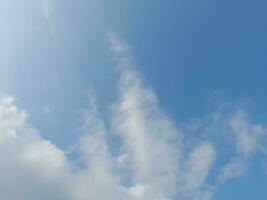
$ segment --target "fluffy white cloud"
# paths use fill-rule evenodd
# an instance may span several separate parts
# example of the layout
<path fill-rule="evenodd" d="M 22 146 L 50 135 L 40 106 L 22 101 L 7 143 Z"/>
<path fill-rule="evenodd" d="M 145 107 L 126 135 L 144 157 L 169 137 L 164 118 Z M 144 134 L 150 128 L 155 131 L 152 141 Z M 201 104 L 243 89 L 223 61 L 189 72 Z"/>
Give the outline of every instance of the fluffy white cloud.
<path fill-rule="evenodd" d="M 120 97 L 118 102 L 113 107 L 112 117 L 114 132 L 117 132 L 124 142 L 122 149 L 122 155 L 117 158 L 111 154 L 106 139 L 106 131 L 104 123 L 98 118 L 96 106 L 92 104 L 88 110 L 84 112 L 84 134 L 77 145 L 83 158 L 85 167 L 77 167 L 67 159 L 65 152 L 40 136 L 39 132 L 30 125 L 27 120 L 27 112 L 15 106 L 13 97 L 6 97 L 1 100 L 0 107 L 0 163 L 0 187 L 1 198 L 13 200 L 50 199 L 61 199 L 82 200 L 95 199 L 102 200 L 115 199 L 132 200 L 136 199 L 143 200 L 147 199 L 160 200 L 172 199 L 176 195 L 184 196 L 186 191 L 194 193 L 200 192 L 214 159 L 214 151 L 211 145 L 205 143 L 194 150 L 189 156 L 188 164 L 183 164 L 182 160 L 187 160 L 187 155 L 183 152 L 182 137 L 179 131 L 174 127 L 173 123 L 158 106 L 157 98 L 152 90 L 145 87 L 140 76 L 134 69 L 130 53 L 123 43 L 113 37 L 111 41 L 114 55 L 119 60 L 119 65 L 124 64 L 124 68 L 120 68 L 121 78 L 119 85 Z M 122 184 L 121 174 L 116 168 L 117 160 L 124 164 L 120 167 L 126 167 L 129 173 L 128 186 Z M 201 156 L 201 165 L 195 165 Z M 190 186 L 195 181 L 196 185 Z"/>
<path fill-rule="evenodd" d="M 167 116 L 162 113 L 158 107 L 156 99 L 152 91 L 145 89 L 136 73 L 128 70 L 123 73 L 120 85 L 121 93 L 121 98 L 114 108 L 114 128 L 121 136 L 125 142 L 123 155 L 129 155 L 131 162 L 127 165 L 132 171 L 131 184 L 127 187 L 122 185 L 120 177 L 114 170 L 116 159 L 110 152 L 106 140 L 106 131 L 103 122 L 96 117 L 97 113 L 95 106 L 91 106 L 84 114 L 85 121 L 84 126 L 85 133 L 78 145 L 83 156 L 86 167 L 81 170 L 68 161 L 64 152 L 40 136 L 37 130 L 32 127 L 27 121 L 27 112 L 14 105 L 14 99 L 10 97 L 2 98 L 0 105 L 0 137 L 1 141 L 0 152 L 1 198 L 14 200 L 47 199 L 67 199 L 78 200 L 97 199 L 101 200 L 112 199 L 153 199 L 157 200 L 172 199 L 178 188 L 195 181 L 199 184 L 186 191 L 198 190 L 202 185 L 212 163 L 213 157 L 213 150 L 211 146 L 206 144 L 194 150 L 189 157 L 188 170 L 183 170 L 179 161 L 182 156 L 182 148 L 180 135 Z M 186 173 L 191 178 L 186 179 L 178 173 Z M 195 166 L 200 156 L 204 163 Z"/>
<path fill-rule="evenodd" d="M 183 132 L 177 129 L 172 120 L 160 109 L 156 95 L 151 88 L 145 86 L 140 75 L 135 69 L 129 46 L 111 33 L 110 38 L 113 54 L 119 66 L 120 80 L 118 85 L 119 93 L 119 99 L 112 107 L 111 121 L 113 130 L 122 140 L 121 152 L 120 156 L 112 155 L 107 137 L 108 132 L 103 121 L 98 117 L 97 108 L 93 101 L 87 110 L 83 112 L 84 119 L 83 134 L 78 143 L 74 145 L 78 150 L 82 158 L 82 167 L 74 164 L 67 158 L 66 153 L 50 142 L 41 137 L 40 133 L 27 121 L 27 112 L 17 107 L 11 97 L 2 98 L 0 103 L 0 199 L 17 200 L 33 200 L 38 199 L 61 200 L 86 200 L 90 199 L 105 200 L 115 199 L 122 200 L 169 200 L 173 199 L 188 200 L 212 200 L 215 187 L 208 183 L 208 178 L 217 156 L 217 151 L 211 141 L 198 138 L 192 139 L 184 136 Z M 263 136 L 265 131 L 262 126 L 249 123 L 242 113 L 238 112 L 231 120 L 219 119 L 224 122 L 228 121 L 231 131 L 237 140 L 236 154 L 231 162 L 224 167 L 220 175 L 225 180 L 244 172 L 243 164 L 259 147 L 259 139 Z"/>
<path fill-rule="evenodd" d="M 42 199 L 43 194 L 48 199 L 64 199 L 66 192 L 63 192 L 65 185 L 63 183 L 69 167 L 64 153 L 59 149 L 39 136 L 38 131 L 31 127 L 27 122 L 27 113 L 14 105 L 14 99 L 10 97 L 4 97 L 0 103 L 0 137 L 1 141 L 0 148 L 0 174 L 1 178 L 0 183 L 0 192 L 1 198 L 6 199 L 18 200 L 19 199 Z"/>

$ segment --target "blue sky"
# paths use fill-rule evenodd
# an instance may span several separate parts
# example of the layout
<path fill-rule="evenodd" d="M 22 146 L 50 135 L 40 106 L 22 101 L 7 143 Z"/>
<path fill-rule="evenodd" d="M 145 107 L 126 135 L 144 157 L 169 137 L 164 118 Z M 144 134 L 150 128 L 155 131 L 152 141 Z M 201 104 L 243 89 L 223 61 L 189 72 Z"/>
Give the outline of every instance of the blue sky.
<path fill-rule="evenodd" d="M 247 1 L 215 1 L 207 0 L 201 1 L 117 0 L 113 1 L 101 0 L 79 0 L 75 1 L 51 0 L 11 0 L 0 2 L 0 98 L 0 149 L 0 175 L 4 177 L 0 184 L 0 196 L 5 199 L 16 200 L 41 199 L 40 194 L 45 199 L 68 199 L 75 200 L 94 199 L 103 200 L 110 199 L 193 200 L 265 199 L 267 195 L 265 187 L 267 181 L 266 138 L 267 110 L 266 106 L 267 24 L 267 2 L 263 0 Z M 21 188 L 15 195 L 12 191 L 17 187 Z M 13 182 L 19 175 L 21 182 Z M 14 155 L 12 160 L 8 158 L 10 154 Z M 61 192 L 62 196 L 52 195 Z M 26 185 L 20 185 L 27 179 Z"/>

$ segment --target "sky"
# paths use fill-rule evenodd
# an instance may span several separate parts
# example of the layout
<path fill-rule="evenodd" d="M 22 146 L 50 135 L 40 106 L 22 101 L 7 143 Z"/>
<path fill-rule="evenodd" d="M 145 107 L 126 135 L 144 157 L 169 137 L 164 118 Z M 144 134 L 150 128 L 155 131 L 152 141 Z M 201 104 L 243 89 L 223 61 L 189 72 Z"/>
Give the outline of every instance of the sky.
<path fill-rule="evenodd" d="M 235 200 L 267 199 L 267 170 L 267 90 L 265 86 L 267 70 L 267 2 L 263 0 L 228 0 L 222 1 L 212 0 L 164 0 L 112 0 L 0 0 L 0 192 L 0 199 L 17 200 L 108 200 L 112 199 L 125 200 Z"/>

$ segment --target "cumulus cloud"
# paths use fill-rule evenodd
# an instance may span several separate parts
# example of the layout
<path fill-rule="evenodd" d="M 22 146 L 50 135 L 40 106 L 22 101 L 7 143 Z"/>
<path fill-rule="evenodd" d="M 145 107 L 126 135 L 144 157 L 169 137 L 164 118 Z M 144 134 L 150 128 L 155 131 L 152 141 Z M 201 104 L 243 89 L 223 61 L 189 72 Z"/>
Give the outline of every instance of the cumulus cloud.
<path fill-rule="evenodd" d="M 26 111 L 20 109 L 14 105 L 14 99 L 10 97 L 4 97 L 0 103 L 0 164 L 1 162 L 0 173 L 1 178 L 0 183 L 0 192 L 1 198 L 6 199 L 18 200 L 19 199 L 42 199 L 43 194 L 48 199 L 65 199 L 64 180 L 69 170 L 69 166 L 66 158 L 63 152 L 48 141 L 41 138 L 37 130 L 33 128 L 27 121 L 27 115 Z"/>
<path fill-rule="evenodd" d="M 119 178 L 114 175 L 112 171 L 112 159 L 109 153 L 105 138 L 105 130 L 103 124 L 95 116 L 95 112 L 93 108 L 87 111 L 85 118 L 85 133 L 79 143 L 80 151 L 84 158 L 85 168 L 80 168 L 72 164 L 67 158 L 64 152 L 50 142 L 41 137 L 38 131 L 31 126 L 27 121 L 27 113 L 14 105 L 14 99 L 10 97 L 4 97 L 0 103 L 0 137 L 1 141 L 0 150 L 0 174 L 1 178 L 0 183 L 0 196 L 4 199 L 16 200 L 47 199 L 64 200 L 68 199 L 72 200 L 105 199 L 129 199 L 125 190 L 119 186 Z"/>
<path fill-rule="evenodd" d="M 90 199 L 105 200 L 115 199 L 122 200 L 170 200 L 174 199 L 187 200 L 212 200 L 216 186 L 211 184 L 208 180 L 217 158 L 218 151 L 210 140 L 201 138 L 193 139 L 185 137 L 185 131 L 177 128 L 174 123 L 160 107 L 155 92 L 145 84 L 140 73 L 136 70 L 134 61 L 128 44 L 122 41 L 112 33 L 109 38 L 113 55 L 119 67 L 120 79 L 118 85 L 119 98 L 112 106 L 111 112 L 112 130 L 122 141 L 119 155 L 113 155 L 107 136 L 110 132 L 104 122 L 98 116 L 97 106 L 95 102 L 91 101 L 89 108 L 83 111 L 84 124 L 82 128 L 83 134 L 80 138 L 78 143 L 73 145 L 82 158 L 81 165 L 76 164 L 69 160 L 66 152 L 42 137 L 38 130 L 33 127 L 27 120 L 28 112 L 15 106 L 15 100 L 11 97 L 5 97 L 0 100 L 0 195 L 1 199 L 18 200 L 33 200 L 37 199 L 64 200 L 86 200 Z M 229 126 L 236 139 L 236 153 L 231 162 L 224 167 L 220 176 L 225 180 L 243 171 L 243 164 L 259 147 L 258 139 L 265 133 L 262 126 L 249 123 L 242 113 L 238 113 L 229 121 Z M 220 119 L 224 122 L 228 120 Z"/>
<path fill-rule="evenodd" d="M 78 167 L 68 160 L 64 151 L 60 149 L 50 142 L 41 137 L 39 132 L 27 122 L 27 112 L 17 107 L 11 97 L 4 97 L 0 103 L 0 137 L 1 147 L 0 155 L 1 165 L 0 169 L 1 177 L 0 183 L 1 187 L 1 198 L 14 200 L 47 199 L 65 199 L 80 200 L 97 199 L 101 200 L 114 199 L 138 199 L 143 200 L 147 199 L 162 200 L 173 199 L 175 195 L 184 195 L 186 191 L 191 192 L 200 191 L 213 161 L 214 151 L 211 145 L 205 144 L 195 149 L 189 156 L 188 167 L 182 165 L 181 160 L 188 156 L 183 151 L 182 136 L 173 123 L 159 107 L 157 97 L 153 91 L 145 87 L 138 72 L 132 66 L 130 52 L 118 41 L 111 39 L 114 56 L 118 56 L 119 65 L 123 63 L 125 67 L 121 69 L 121 79 L 118 86 L 120 95 L 118 102 L 113 107 L 112 118 L 114 131 L 122 138 L 123 142 L 121 156 L 117 157 L 111 154 L 106 137 L 107 133 L 105 125 L 97 116 L 97 109 L 93 102 L 84 113 L 84 134 L 77 145 L 82 156 L 85 167 Z M 122 178 L 116 167 L 117 160 L 127 168 L 130 174 L 126 184 L 122 184 Z M 199 155 L 203 159 L 201 165 L 196 165 Z M 190 186 L 196 181 L 196 185 Z"/>

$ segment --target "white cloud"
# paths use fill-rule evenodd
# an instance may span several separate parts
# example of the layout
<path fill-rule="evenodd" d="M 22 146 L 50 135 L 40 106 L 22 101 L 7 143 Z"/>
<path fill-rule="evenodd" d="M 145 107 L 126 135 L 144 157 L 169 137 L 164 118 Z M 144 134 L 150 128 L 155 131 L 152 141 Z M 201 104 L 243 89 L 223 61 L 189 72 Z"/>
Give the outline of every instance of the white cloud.
<path fill-rule="evenodd" d="M 105 200 L 115 199 L 122 200 L 211 200 L 215 191 L 215 186 L 210 185 L 208 180 L 218 154 L 211 141 L 191 137 L 188 142 L 182 131 L 178 130 L 174 123 L 159 106 L 157 98 L 153 90 L 145 85 L 141 75 L 135 69 L 129 45 L 119 39 L 112 33 L 110 39 L 114 56 L 119 65 L 120 79 L 118 86 L 119 92 L 119 99 L 112 107 L 111 121 L 113 130 L 122 139 L 123 145 L 119 156 L 112 154 L 107 139 L 108 132 L 105 124 L 98 116 L 96 104 L 92 100 L 89 108 L 83 112 L 84 121 L 83 134 L 78 143 L 73 145 L 79 152 L 82 158 L 82 167 L 76 165 L 69 160 L 66 153 L 46 139 L 42 138 L 38 131 L 27 120 L 27 112 L 17 107 L 12 97 L 5 97 L 0 102 L 0 198 L 12 200 L 33 200 L 38 199 L 61 200 L 86 200 L 90 199 Z M 231 162 L 224 167 L 220 176 L 225 180 L 238 175 L 245 170 L 243 162 L 247 161 L 260 146 L 258 141 L 264 134 L 264 128 L 260 125 L 251 124 L 242 113 L 238 112 L 229 122 L 230 128 L 237 141 L 236 154 Z M 125 180 L 124 172 L 128 173 Z M 225 123 L 226 119 L 220 119 Z"/>
<path fill-rule="evenodd" d="M 194 144 L 198 139 L 210 139 L 215 145 L 220 165 L 218 167 L 219 172 L 218 177 L 219 183 L 223 183 L 231 179 L 240 177 L 246 174 L 252 164 L 250 161 L 253 156 L 256 155 L 266 154 L 266 127 L 262 124 L 252 122 L 249 118 L 248 113 L 241 109 L 235 109 L 236 105 L 225 103 L 220 106 L 217 111 L 205 117 L 187 122 L 182 125 L 183 129 L 187 134 L 186 139 L 192 138 Z M 190 146 L 193 142 L 189 140 Z"/>
<path fill-rule="evenodd" d="M 265 129 L 262 125 L 258 124 L 253 124 L 249 121 L 246 113 L 242 111 L 237 111 L 233 117 L 229 120 L 229 124 L 231 129 L 231 133 L 234 135 L 236 142 L 236 154 L 229 163 L 228 163 L 222 168 L 220 176 L 220 181 L 223 182 L 230 179 L 242 176 L 246 173 L 248 166 L 249 159 L 253 156 L 253 154 L 261 148 L 260 141 L 265 134 Z"/>
<path fill-rule="evenodd" d="M 0 151 L 0 174 L 1 178 L 0 183 L 0 194 L 2 199 L 18 200 L 21 199 L 40 199 L 43 194 L 46 198 L 44 199 L 65 199 L 65 192 L 63 192 L 65 185 L 63 183 L 69 169 L 69 165 L 63 152 L 49 142 L 40 137 L 37 130 L 36 130 L 29 125 L 27 121 L 27 113 L 14 105 L 14 99 L 5 96 L 0 103 L 0 136 L 1 140 Z M 13 134 L 8 134 L 11 130 Z"/>
<path fill-rule="evenodd" d="M 207 142 L 200 145 L 191 152 L 187 161 L 187 154 L 184 150 L 183 137 L 181 133 L 174 125 L 172 121 L 159 107 L 157 98 L 154 92 L 149 88 L 145 87 L 140 74 L 134 68 L 133 59 L 129 51 L 130 49 L 125 42 L 121 42 L 116 36 L 112 35 L 111 39 L 112 49 L 116 59 L 119 63 L 121 74 L 121 79 L 119 83 L 120 95 L 120 101 L 113 107 L 114 113 L 114 128 L 124 140 L 124 150 L 130 155 L 133 172 L 133 182 L 132 191 L 138 191 L 138 196 L 142 196 L 142 199 L 173 199 L 175 195 L 182 199 L 210 199 L 213 191 L 206 189 L 205 181 L 213 164 L 215 157 L 215 151 L 211 144 Z"/>
<path fill-rule="evenodd" d="M 39 132 L 30 125 L 27 120 L 27 112 L 15 106 L 13 97 L 6 97 L 1 100 L 0 107 L 0 177 L 0 194 L 2 199 L 19 200 L 43 199 L 86 200 L 91 199 L 106 200 L 110 199 L 137 200 L 162 200 L 173 199 L 175 195 L 183 196 L 186 190 L 193 193 L 189 196 L 194 198 L 194 194 L 203 194 L 202 187 L 213 162 L 215 153 L 211 145 L 206 143 L 198 147 L 189 155 L 188 168 L 180 160 L 186 160 L 187 154 L 183 151 L 182 136 L 164 112 L 159 108 L 156 96 L 152 90 L 145 87 L 139 74 L 132 66 L 132 58 L 128 49 L 123 47 L 119 40 L 114 41 L 114 36 L 112 40 L 113 54 L 117 56 L 118 63 L 126 65 L 121 69 L 121 79 L 119 83 L 120 99 L 113 107 L 112 119 L 114 131 L 122 137 L 124 143 L 121 156 L 117 157 L 111 154 L 106 138 L 107 131 L 104 124 L 97 116 L 97 108 L 92 102 L 90 108 L 84 112 L 84 134 L 75 148 L 80 150 L 85 167 L 78 167 L 68 160 L 65 152 L 40 136 Z M 121 173 L 116 169 L 118 162 L 123 163 L 120 167 L 126 167 L 129 173 L 128 187 L 122 184 Z M 193 181 L 197 183 L 193 188 L 188 189 L 188 185 L 192 185 Z M 201 157 L 201 165 L 193 166 Z"/>
<path fill-rule="evenodd" d="M 6 97 L 0 101 L 0 136 L 1 140 L 0 151 L 0 174 L 1 178 L 0 183 L 0 195 L 1 199 L 19 200 L 44 199 L 67 200 L 110 199 L 129 199 L 127 195 L 127 191 L 120 186 L 119 179 L 112 171 L 112 158 L 107 147 L 105 139 L 105 130 L 100 120 L 96 119 L 94 108 L 87 112 L 85 123 L 86 131 L 79 144 L 81 150 L 81 154 L 84 155 L 84 163 L 88 166 L 84 169 L 81 169 L 71 163 L 66 157 L 64 152 L 50 142 L 42 138 L 36 129 L 32 128 L 30 124 L 28 124 L 26 111 L 20 109 L 14 105 L 14 98 Z"/>
<path fill-rule="evenodd" d="M 126 69 L 123 73 L 121 83 L 120 81 L 121 98 L 118 104 L 114 108 L 114 127 L 123 139 L 125 143 L 124 147 L 126 152 L 129 152 L 132 162 L 134 174 L 133 180 L 136 185 L 150 185 L 143 188 L 149 190 L 148 194 L 143 196 L 150 195 L 156 196 L 159 192 L 158 196 L 171 196 L 175 189 L 175 176 L 177 173 L 177 166 L 180 155 L 179 148 L 180 145 L 178 141 L 172 145 L 168 142 L 174 137 L 179 136 L 178 132 L 164 114 L 158 109 L 155 97 L 152 91 L 145 89 L 142 85 L 141 81 L 136 73 L 130 69 Z"/>
<path fill-rule="evenodd" d="M 247 170 L 247 165 L 246 161 L 241 158 L 233 158 L 231 162 L 230 162 L 222 168 L 222 169 L 219 179 L 220 177 L 220 181 L 223 182 L 230 179 L 234 178 L 239 177 L 245 174 Z"/>
<path fill-rule="evenodd" d="M 203 186 L 204 183 L 205 185 L 205 180 L 209 174 L 208 174 L 214 162 L 216 153 L 214 149 L 211 145 L 210 143 L 203 143 L 195 148 L 189 155 L 188 164 L 187 165 L 188 170 L 186 174 L 186 179 L 187 179 L 185 187 L 187 188 L 185 189 L 191 191 Z"/>

